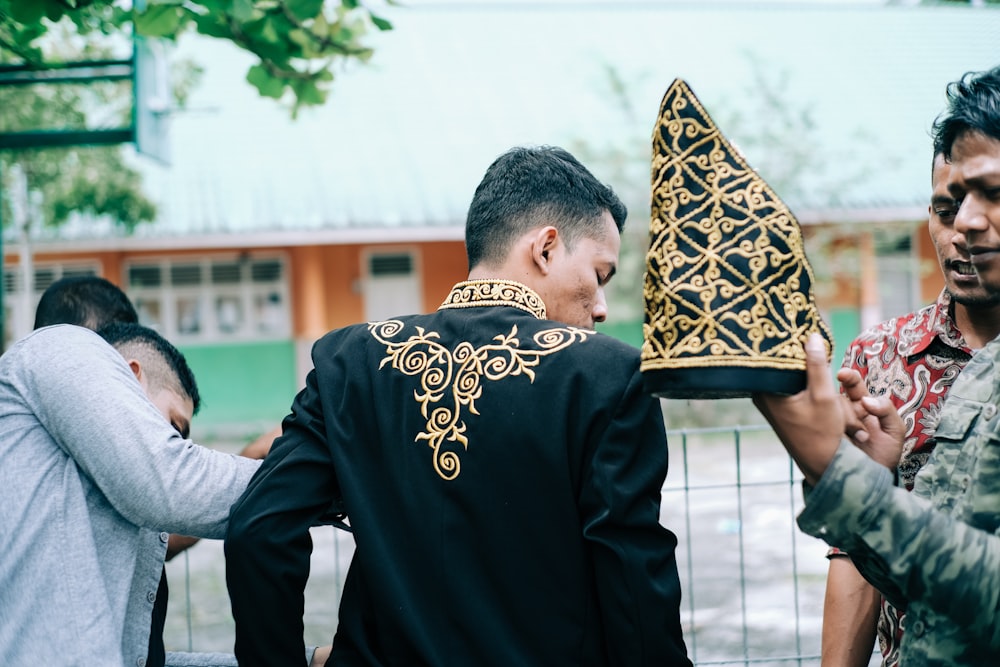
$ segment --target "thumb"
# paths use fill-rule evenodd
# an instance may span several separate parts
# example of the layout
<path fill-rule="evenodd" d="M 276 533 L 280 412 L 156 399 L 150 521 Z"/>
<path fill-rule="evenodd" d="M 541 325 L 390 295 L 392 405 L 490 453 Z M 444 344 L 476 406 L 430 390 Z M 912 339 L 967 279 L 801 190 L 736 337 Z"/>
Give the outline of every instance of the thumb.
<path fill-rule="evenodd" d="M 903 424 L 901 419 L 895 406 L 889 399 L 883 396 L 879 397 L 867 396 L 861 399 L 862 404 L 869 414 L 877 419 L 882 430 L 888 433 L 902 433 L 903 429 Z"/>
<path fill-rule="evenodd" d="M 836 393 L 827 357 L 827 348 L 825 340 L 819 333 L 811 333 L 804 346 L 806 362 L 807 388 L 815 398 L 829 398 Z"/>
<path fill-rule="evenodd" d="M 892 414 L 896 414 L 896 409 L 889 399 L 883 396 L 872 396 L 868 395 L 861 399 L 863 405 L 869 414 L 878 417 L 880 421 Z"/>

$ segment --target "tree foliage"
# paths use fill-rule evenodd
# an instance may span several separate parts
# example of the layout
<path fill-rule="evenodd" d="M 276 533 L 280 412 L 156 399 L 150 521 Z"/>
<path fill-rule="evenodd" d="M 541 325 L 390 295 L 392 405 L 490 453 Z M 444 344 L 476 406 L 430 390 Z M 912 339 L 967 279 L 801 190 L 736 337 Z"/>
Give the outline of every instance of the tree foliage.
<path fill-rule="evenodd" d="M 15 164 L 23 173 L 31 198 L 40 202 L 29 223 L 49 227 L 60 226 L 76 213 L 97 217 L 106 216 L 130 232 L 139 224 L 155 219 L 156 207 L 142 192 L 140 173 L 126 160 L 121 146 L 74 146 L 56 148 L 7 150 L 0 152 L 0 200 L 2 217 L 5 227 L 14 221 L 12 202 L 25 198 L 18 190 L 19 179 L 13 178 Z M 128 126 L 132 112 L 130 82 L 100 81 L 84 84 L 41 84 L 0 86 L 0 132 L 73 130 Z M 92 39 L 74 42 L 76 31 L 67 25 L 50 26 L 42 57 L 53 61 L 92 60 L 110 57 L 108 40 Z M 197 71 L 185 62 L 179 80 L 183 91 L 196 77 Z M 9 64 L 14 58 L 10 52 L 0 52 L 0 63 Z"/>
<path fill-rule="evenodd" d="M 326 99 L 336 63 L 348 60 L 366 61 L 373 53 L 362 41 L 370 27 L 382 30 L 392 29 L 390 23 L 357 0 L 135 0 L 133 8 L 118 0 L 0 0 L 0 50 L 8 51 L 24 61 L 41 67 L 47 62 L 43 47 L 44 39 L 55 24 L 68 23 L 81 35 L 127 33 L 133 29 L 139 35 L 175 39 L 188 30 L 229 41 L 255 55 L 259 61 L 248 70 L 247 79 L 264 96 L 279 99 L 291 96 L 293 113 L 302 106 L 322 104 Z M 394 4 L 394 0 L 382 0 L 386 4 Z"/>
<path fill-rule="evenodd" d="M 259 61 L 248 70 L 247 79 L 264 96 L 289 102 L 293 116 L 301 106 L 324 103 L 338 62 L 367 60 L 373 52 L 362 41 L 370 27 L 388 31 L 392 25 L 356 0 L 133 0 L 0 0 L 0 63 L 42 68 L 72 61 L 106 58 L 135 34 L 175 40 L 188 30 L 229 41 L 256 55 Z M 155 205 L 143 194 L 140 174 L 127 162 L 121 146 L 83 146 L 62 148 L 8 150 L 0 153 L 1 216 L 6 225 L 12 220 L 11 166 L 20 165 L 29 188 L 42 203 L 38 212 L 43 226 L 60 226 L 76 212 L 96 217 L 107 216 L 129 231 L 156 216 Z M 0 132 L 126 126 L 131 122 L 130 83 L 96 82 L 85 84 L 0 86 Z M 172 63 L 174 102 L 180 107 L 201 71 L 187 61 Z"/>

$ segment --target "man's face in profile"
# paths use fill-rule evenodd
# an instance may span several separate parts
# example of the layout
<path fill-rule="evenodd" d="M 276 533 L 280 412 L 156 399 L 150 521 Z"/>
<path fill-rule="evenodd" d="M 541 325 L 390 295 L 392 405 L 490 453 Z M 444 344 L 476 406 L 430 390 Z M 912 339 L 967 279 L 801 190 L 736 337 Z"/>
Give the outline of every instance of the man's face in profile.
<path fill-rule="evenodd" d="M 194 412 L 193 403 L 190 398 L 181 395 L 171 390 L 163 388 L 153 393 L 147 391 L 147 395 L 166 420 L 172 425 L 183 438 L 188 438 L 190 433 L 190 425 Z"/>
<path fill-rule="evenodd" d="M 135 360 L 129 360 L 129 365 L 147 396 L 160 413 L 175 429 L 184 438 L 188 438 L 190 433 L 190 425 L 194 412 L 193 400 L 168 387 L 180 385 L 177 379 L 169 383 L 151 383 L 139 362 Z"/>
<path fill-rule="evenodd" d="M 1000 141 L 976 131 L 968 131 L 956 138 L 951 151 L 951 167 L 948 179 L 948 193 L 959 203 L 954 222 L 956 231 L 964 235 L 966 246 L 972 263 L 984 288 L 992 294 L 1000 294 Z"/>

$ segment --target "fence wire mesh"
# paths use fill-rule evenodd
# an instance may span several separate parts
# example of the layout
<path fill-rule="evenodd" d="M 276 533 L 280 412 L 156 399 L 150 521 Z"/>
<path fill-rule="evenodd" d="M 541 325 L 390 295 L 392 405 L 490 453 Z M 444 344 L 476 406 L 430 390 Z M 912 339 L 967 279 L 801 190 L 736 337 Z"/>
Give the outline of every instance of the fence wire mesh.
<path fill-rule="evenodd" d="M 800 532 L 794 521 L 802 506 L 801 477 L 768 426 L 751 425 L 668 430 L 671 465 L 663 490 L 661 522 L 678 536 L 677 558 L 683 593 L 682 614 L 688 651 L 695 665 L 783 665 L 818 666 L 826 568 L 826 545 Z M 232 651 L 233 627 L 225 584 L 222 544 L 207 540 L 166 564 L 172 592 L 165 635 L 168 651 Z M 313 530 L 314 551 L 305 600 L 305 640 L 310 646 L 330 643 L 336 626 L 341 587 L 354 549 L 350 534 L 327 527 Z"/>

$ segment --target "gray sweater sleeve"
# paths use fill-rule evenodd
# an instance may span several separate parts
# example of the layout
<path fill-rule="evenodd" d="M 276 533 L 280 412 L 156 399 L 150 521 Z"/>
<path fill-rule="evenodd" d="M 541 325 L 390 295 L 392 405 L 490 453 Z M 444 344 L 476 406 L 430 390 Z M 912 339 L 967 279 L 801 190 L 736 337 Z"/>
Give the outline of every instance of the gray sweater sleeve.
<path fill-rule="evenodd" d="M 155 408 L 119 353 L 96 334 L 79 327 L 57 326 L 35 331 L 6 353 L 16 355 L 6 380 L 16 384 L 26 406 L 121 515 L 138 526 L 199 537 L 223 538 L 231 506 L 241 494 L 261 462 L 208 449 L 181 437 Z"/>

